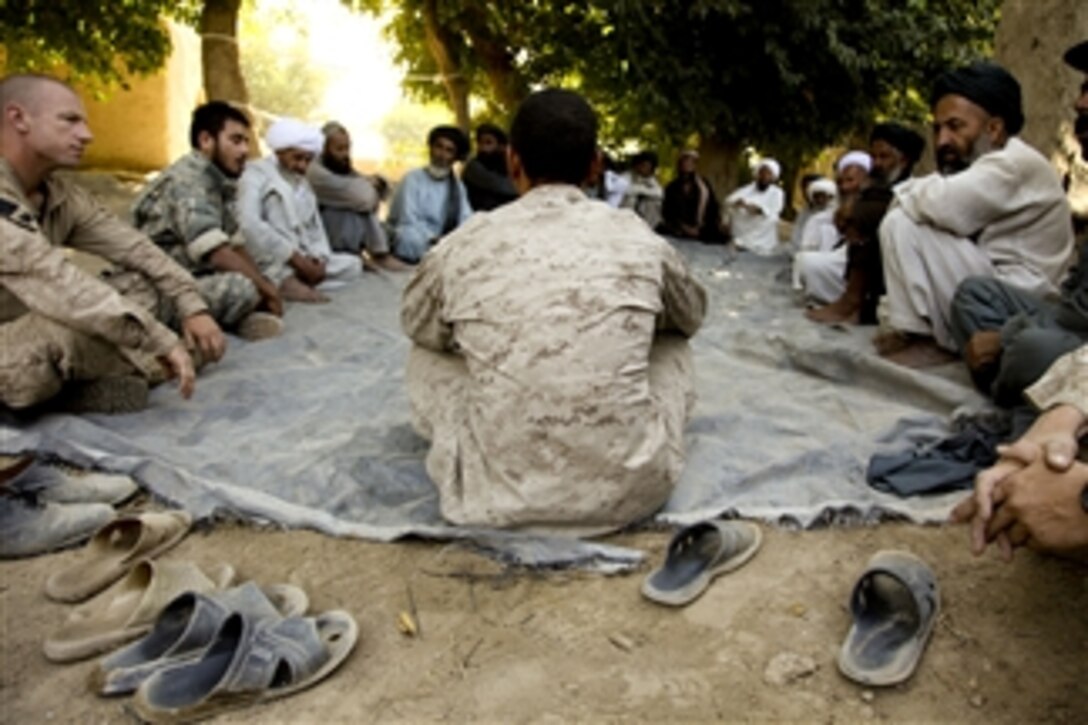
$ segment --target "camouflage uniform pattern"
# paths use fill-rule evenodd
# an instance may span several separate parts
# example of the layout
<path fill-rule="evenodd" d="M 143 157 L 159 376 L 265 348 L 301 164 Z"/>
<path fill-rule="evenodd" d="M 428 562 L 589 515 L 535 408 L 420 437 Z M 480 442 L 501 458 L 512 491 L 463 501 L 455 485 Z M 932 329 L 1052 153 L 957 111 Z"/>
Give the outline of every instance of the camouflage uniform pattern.
<path fill-rule="evenodd" d="M 198 288 L 212 315 L 223 328 L 232 329 L 259 305 L 260 297 L 256 286 L 242 274 L 234 272 L 219 272 L 208 262 L 208 255 L 222 245 L 245 246 L 236 219 L 236 183 L 230 179 L 213 163 L 195 150 L 181 158 L 156 177 L 133 204 L 133 219 L 137 227 L 197 278 Z"/>
<path fill-rule="evenodd" d="M 46 197 L 40 210 L 28 201 L 7 162 L 0 158 L 0 402 L 17 409 L 54 397 L 65 382 L 140 372 L 150 378 L 158 372 L 155 358 L 169 352 L 178 342 L 177 336 L 153 315 L 159 297 L 169 299 L 180 317 L 187 317 L 207 310 L 190 276 L 144 236 L 109 213 L 85 191 L 65 179 L 51 178 L 45 184 Z M 72 264 L 62 245 L 92 253 L 145 280 L 145 294 L 139 300 L 125 297 L 104 281 L 86 273 Z"/>
<path fill-rule="evenodd" d="M 403 294 L 402 326 L 415 343 L 406 371 L 414 425 L 433 442 L 425 465 L 439 492 L 443 516 L 457 524 L 546 529 L 607 530 L 649 515 L 665 502 L 684 466 L 683 426 L 694 402 L 693 371 L 687 338 L 696 333 L 705 313 L 706 296 L 677 251 L 650 230 L 636 215 L 589 199 L 573 186 L 545 185 L 492 212 L 477 214 L 426 255 Z"/>
<path fill-rule="evenodd" d="M 1041 411 L 1063 404 L 1071 405 L 1088 416 L 1088 344 L 1059 358 L 1040 379 L 1026 391 L 1027 398 Z"/>

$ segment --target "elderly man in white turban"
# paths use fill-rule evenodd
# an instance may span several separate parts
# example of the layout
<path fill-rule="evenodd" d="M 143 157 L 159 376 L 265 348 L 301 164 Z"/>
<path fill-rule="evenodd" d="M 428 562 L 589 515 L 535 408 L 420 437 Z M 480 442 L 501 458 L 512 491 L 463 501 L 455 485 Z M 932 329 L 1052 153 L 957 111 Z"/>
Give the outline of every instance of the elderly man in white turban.
<path fill-rule="evenodd" d="M 240 181 L 238 210 L 240 226 L 251 254 L 265 275 L 278 285 L 285 299 L 303 302 L 327 302 L 322 292 L 362 276 L 362 260 L 357 255 L 333 253 L 323 226 L 316 197 L 306 177 L 307 167 L 324 146 L 324 137 L 318 130 L 294 119 L 285 118 L 275 122 L 268 130 L 266 142 L 273 154 L 247 165 Z"/>
<path fill-rule="evenodd" d="M 730 214 L 730 228 L 736 246 L 761 254 L 769 254 L 775 251 L 779 244 L 777 228 L 778 220 L 784 206 L 784 193 L 775 183 L 779 177 L 781 167 L 775 160 L 767 158 L 760 161 L 755 168 L 755 181 L 736 190 L 726 198 L 725 205 Z"/>
<path fill-rule="evenodd" d="M 833 188 L 824 190 L 836 195 L 839 204 L 832 204 L 809 220 L 801 240 L 801 249 L 795 257 L 794 264 L 795 286 L 805 291 L 807 297 L 818 303 L 827 303 L 838 299 L 846 289 L 845 272 L 847 264 L 847 247 L 836 222 L 836 213 L 840 204 L 847 203 L 859 194 L 868 184 L 872 164 L 870 155 L 864 151 L 854 150 L 848 152 L 841 157 L 836 166 L 837 177 Z"/>

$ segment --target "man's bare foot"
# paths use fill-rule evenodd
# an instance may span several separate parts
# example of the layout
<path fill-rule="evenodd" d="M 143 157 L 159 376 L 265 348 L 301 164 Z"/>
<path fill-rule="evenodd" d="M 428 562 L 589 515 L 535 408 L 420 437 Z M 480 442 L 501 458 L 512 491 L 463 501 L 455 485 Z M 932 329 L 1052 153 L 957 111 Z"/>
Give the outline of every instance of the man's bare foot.
<path fill-rule="evenodd" d="M 874 345 L 881 357 L 891 362 L 915 369 L 929 367 L 951 363 L 957 359 L 955 355 L 939 347 L 932 338 L 896 332 L 879 335 L 874 339 Z"/>
<path fill-rule="evenodd" d="M 810 320 L 824 324 L 837 324 L 842 323 L 856 325 L 860 323 L 860 305 L 856 305 L 842 297 L 834 302 L 817 308 L 806 309 L 805 316 Z"/>
<path fill-rule="evenodd" d="M 290 276 L 280 284 L 280 291 L 284 300 L 288 301 L 308 303 L 327 303 L 330 299 L 312 287 L 305 284 L 295 276 Z"/>
<path fill-rule="evenodd" d="M 1002 339 L 1000 331 L 980 331 L 973 334 L 963 350 L 964 358 L 970 370 L 977 371 L 988 365 L 993 365 L 1000 359 L 1002 352 Z"/>
<path fill-rule="evenodd" d="M 375 255 L 365 250 L 361 254 L 363 261 L 364 270 L 369 271 L 377 271 L 381 270 L 395 272 L 411 271 L 415 267 L 401 260 L 394 255 L 388 253 L 380 255 Z"/>

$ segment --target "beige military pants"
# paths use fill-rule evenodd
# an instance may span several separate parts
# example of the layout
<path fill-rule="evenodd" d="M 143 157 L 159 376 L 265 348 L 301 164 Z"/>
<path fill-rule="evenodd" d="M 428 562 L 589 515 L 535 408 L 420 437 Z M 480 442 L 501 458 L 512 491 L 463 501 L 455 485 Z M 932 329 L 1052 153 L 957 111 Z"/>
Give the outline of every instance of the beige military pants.
<path fill-rule="evenodd" d="M 56 396 L 66 382 L 83 382 L 126 375 L 142 375 L 152 382 L 161 382 L 164 376 L 161 366 L 149 356 L 131 351 L 122 351 L 103 339 L 82 333 L 35 313 L 27 313 L 10 322 L 0 324 L 0 403 L 16 410 L 44 402 Z M 155 313 L 161 305 L 159 296 L 150 283 L 138 273 L 127 272 L 105 279 L 126 297 Z"/>
<path fill-rule="evenodd" d="M 434 443 L 428 457 L 428 470 L 451 471 L 457 468 L 456 435 L 448 433 L 466 425 L 465 388 L 469 381 L 469 373 L 464 359 L 456 355 L 437 353 L 417 345 L 411 348 L 406 374 L 413 426 L 418 433 Z M 651 392 L 663 416 L 674 469 L 681 470 L 685 458 L 684 429 L 695 403 L 694 372 L 691 349 L 687 339 L 680 336 L 666 335 L 656 338 L 651 348 L 649 364 L 649 380 Z M 462 492 L 443 489 L 455 484 L 456 476 L 431 475 L 441 497 L 460 497 Z M 650 515 L 664 504 L 663 499 L 646 502 L 635 518 Z M 607 532 L 617 527 L 598 527 L 588 531 L 579 531 L 573 526 L 570 531 L 579 535 L 595 535 Z M 461 502 L 467 506 L 486 508 L 487 502 Z M 672 487 L 666 482 L 661 494 L 666 498 Z"/>

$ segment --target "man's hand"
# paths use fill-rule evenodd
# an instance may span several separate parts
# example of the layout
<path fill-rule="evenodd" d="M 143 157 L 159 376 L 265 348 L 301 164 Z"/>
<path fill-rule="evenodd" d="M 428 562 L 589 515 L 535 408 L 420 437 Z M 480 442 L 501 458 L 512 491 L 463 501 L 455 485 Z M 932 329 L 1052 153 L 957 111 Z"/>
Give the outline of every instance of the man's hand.
<path fill-rule="evenodd" d="M 192 360 L 183 343 L 179 343 L 164 356 L 159 359 L 167 373 L 167 379 L 177 378 L 179 393 L 186 399 L 190 398 L 194 390 L 195 384 L 195 372 Z"/>
<path fill-rule="evenodd" d="M 1007 494 L 1002 486 L 1005 480 L 1037 462 L 1055 473 L 1066 472 L 1073 463 L 1078 449 L 1078 433 L 1085 419 L 1079 410 L 1069 405 L 1061 405 L 1047 411 L 1039 417 L 1024 435 L 1012 444 L 997 447 L 999 459 L 995 465 L 977 474 L 974 494 L 961 502 L 952 512 L 951 521 L 959 523 L 971 523 L 971 549 L 977 555 L 981 554 L 989 543 L 997 541 L 1007 559 L 1011 557 L 1012 549 L 1009 531 L 1002 527 L 993 536 L 988 531 L 997 508 Z"/>
<path fill-rule="evenodd" d="M 1002 353 L 1002 340 L 1000 331 L 979 331 L 972 336 L 964 347 L 963 355 L 966 363 L 971 370 L 976 371 L 986 365 L 996 363 Z"/>
<path fill-rule="evenodd" d="M 258 286 L 258 290 L 261 300 L 259 307 L 278 317 L 282 317 L 284 312 L 283 305 L 283 299 L 277 287 L 265 279 L 264 283 Z"/>
<path fill-rule="evenodd" d="M 215 362 L 221 359 L 226 349 L 226 339 L 220 328 L 211 316 L 205 312 L 187 317 L 182 323 L 182 330 L 185 343 L 189 348 L 198 350 L 206 362 Z"/>
<path fill-rule="evenodd" d="M 289 262 L 290 266 L 295 270 L 297 276 L 305 283 L 311 286 L 315 286 L 321 283 L 325 278 L 326 272 L 325 263 L 321 260 L 316 258 L 296 253 L 292 255 Z"/>
<path fill-rule="evenodd" d="M 1081 506 L 1081 494 L 1088 481 L 1088 465 L 1077 462 L 1063 472 L 1055 472 L 1041 459 L 1020 471 L 1009 476 L 997 485 L 996 497 L 1001 503 L 987 527 L 987 537 L 993 539 L 1002 532 L 1006 533 L 1013 547 L 1025 545 L 1038 550 L 1060 552 L 1088 547 L 1088 515 Z"/>

